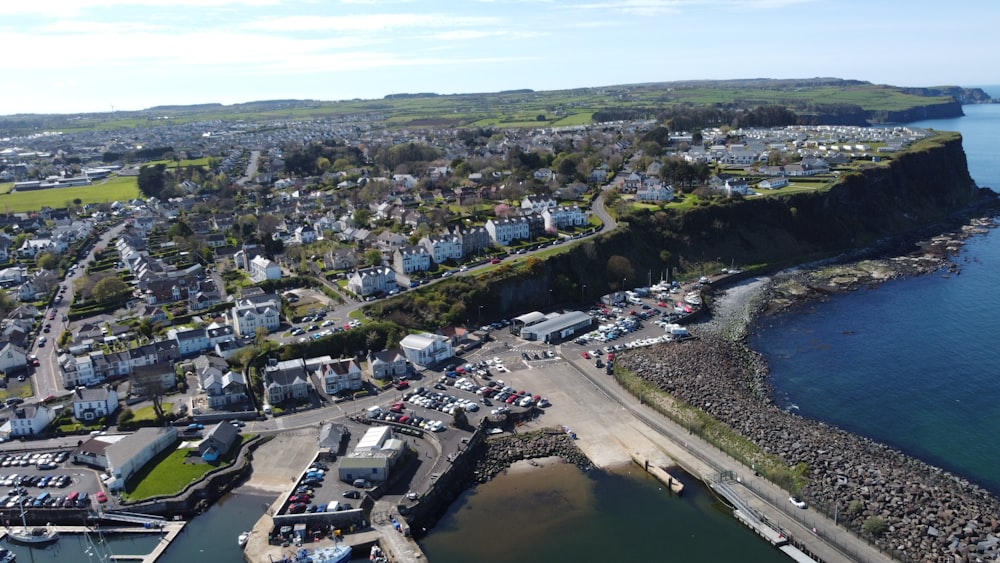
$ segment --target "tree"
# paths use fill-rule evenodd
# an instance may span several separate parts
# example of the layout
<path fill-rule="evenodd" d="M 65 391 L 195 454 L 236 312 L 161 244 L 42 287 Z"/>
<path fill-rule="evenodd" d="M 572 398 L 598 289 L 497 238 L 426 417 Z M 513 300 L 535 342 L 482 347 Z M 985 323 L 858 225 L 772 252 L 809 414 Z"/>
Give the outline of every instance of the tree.
<path fill-rule="evenodd" d="M 631 279 L 635 280 L 635 271 L 629 259 L 620 255 L 613 255 L 607 260 L 606 270 L 609 284 L 613 287 L 621 283 L 622 279 Z M 624 286 L 619 286 L 618 290 L 624 290 Z"/>
<path fill-rule="evenodd" d="M 366 262 L 372 266 L 377 266 L 381 265 L 382 261 L 382 255 L 380 251 L 376 249 L 367 250 L 364 255 Z"/>
<path fill-rule="evenodd" d="M 254 341 L 256 346 L 262 346 L 266 342 L 269 333 L 267 328 L 260 326 L 255 328 L 255 337 Z"/>
<path fill-rule="evenodd" d="M 158 422 L 164 422 L 166 413 L 163 408 L 162 402 L 168 387 L 164 384 L 163 373 L 158 369 L 147 369 L 135 369 L 132 376 L 132 388 L 135 393 L 143 399 L 149 401 L 152 406 Z"/>
<path fill-rule="evenodd" d="M 101 303 L 105 303 L 113 301 L 127 294 L 130 290 L 128 285 L 120 279 L 114 276 L 110 276 L 100 280 L 94 286 L 91 293 L 94 299 Z"/>
<path fill-rule="evenodd" d="M 862 527 L 863 530 L 870 535 L 876 537 L 881 536 L 886 530 L 888 526 L 884 519 L 878 516 L 870 516 L 863 522 Z"/>
<path fill-rule="evenodd" d="M 49 252 L 42 252 L 36 259 L 36 263 L 39 268 L 46 270 L 55 270 L 58 266 L 59 258 L 56 254 Z"/>

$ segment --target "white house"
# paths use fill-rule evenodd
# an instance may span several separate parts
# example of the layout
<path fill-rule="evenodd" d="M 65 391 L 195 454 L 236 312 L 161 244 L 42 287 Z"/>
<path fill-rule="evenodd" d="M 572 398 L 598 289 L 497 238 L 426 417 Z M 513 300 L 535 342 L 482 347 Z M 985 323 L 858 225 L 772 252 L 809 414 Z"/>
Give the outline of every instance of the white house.
<path fill-rule="evenodd" d="M 550 197 L 533 195 L 529 195 L 524 197 L 521 203 L 521 208 L 524 210 L 536 213 L 540 213 L 546 209 L 553 208 L 557 206 L 556 200 Z"/>
<path fill-rule="evenodd" d="M 318 233 L 311 225 L 305 225 L 304 226 L 300 226 L 295 229 L 294 234 L 295 239 L 298 243 L 305 244 L 317 241 L 318 239 Z"/>
<path fill-rule="evenodd" d="M 277 295 L 270 299 L 240 299 L 236 301 L 231 311 L 231 319 L 237 335 L 244 336 L 255 336 L 257 328 L 262 327 L 269 333 L 277 329 L 280 325 L 280 302 Z"/>
<path fill-rule="evenodd" d="M 311 387 L 306 369 L 304 360 L 300 358 L 278 362 L 271 359 L 265 369 L 264 386 L 268 404 L 277 404 L 289 399 L 300 400 L 307 398 Z"/>
<path fill-rule="evenodd" d="M 462 251 L 462 241 L 461 237 L 451 234 L 445 234 L 443 235 L 434 235 L 423 237 L 418 243 L 425 248 L 426 248 L 434 262 L 439 264 L 449 260 L 461 260 L 463 256 Z"/>
<path fill-rule="evenodd" d="M 0 427 L 0 434 L 5 434 L 11 437 L 30 437 L 39 435 L 55 418 L 55 413 L 49 406 L 42 404 L 20 406 L 14 409 L 13 414 L 5 426 L 9 425 L 9 429 Z"/>
<path fill-rule="evenodd" d="M 357 362 L 350 358 L 342 358 L 325 363 L 319 368 L 318 372 L 324 383 L 325 390 L 328 395 L 333 395 L 342 391 L 355 391 L 361 389 L 362 385 L 362 372 Z"/>
<path fill-rule="evenodd" d="M 390 268 L 383 266 L 375 266 L 356 271 L 349 279 L 348 284 L 348 290 L 360 296 L 367 296 L 389 291 L 396 288 L 395 272 Z"/>
<path fill-rule="evenodd" d="M 784 177 L 778 177 L 776 178 L 772 178 L 766 179 L 758 183 L 758 187 L 762 189 L 776 189 L 790 185 L 788 179 Z"/>
<path fill-rule="evenodd" d="M 168 337 L 176 341 L 178 345 L 180 356 L 186 356 L 195 355 L 211 347 L 207 332 L 205 328 L 193 328 L 187 329 L 182 328 L 178 329 L 170 329 L 168 332 Z"/>
<path fill-rule="evenodd" d="M 248 262 L 248 271 L 252 280 L 257 283 L 268 280 L 276 280 L 281 279 L 282 275 L 281 269 L 279 265 L 273 261 L 258 255 Z"/>
<path fill-rule="evenodd" d="M 576 226 L 587 225 L 587 219 L 583 212 L 579 207 L 575 206 L 567 206 L 547 208 L 543 209 L 541 213 L 544 223 L 546 231 L 551 231 Z"/>
<path fill-rule="evenodd" d="M 529 222 L 523 217 L 515 217 L 517 218 L 501 219 L 496 220 L 491 219 L 486 222 L 485 227 L 492 241 L 499 245 L 505 246 L 510 244 L 514 240 L 527 240 L 530 236 Z"/>
<path fill-rule="evenodd" d="M 95 421 L 113 413 L 118 409 L 118 397 L 116 391 L 109 385 L 95 388 L 78 388 L 74 391 L 72 404 L 74 417 L 85 422 Z"/>
<path fill-rule="evenodd" d="M 652 184 L 645 185 L 636 191 L 636 201 L 650 201 L 654 202 L 667 201 L 672 201 L 674 198 L 674 188 L 670 185 L 657 182 Z"/>
<path fill-rule="evenodd" d="M 400 345 L 405 356 L 412 364 L 420 366 L 429 366 L 443 361 L 454 356 L 454 353 L 450 339 L 444 336 L 426 333 L 408 335 L 401 340 Z"/>
<path fill-rule="evenodd" d="M 5 372 L 23 370 L 26 366 L 27 356 L 24 350 L 17 346 L 8 342 L 4 344 L 0 348 L 0 370 Z"/>

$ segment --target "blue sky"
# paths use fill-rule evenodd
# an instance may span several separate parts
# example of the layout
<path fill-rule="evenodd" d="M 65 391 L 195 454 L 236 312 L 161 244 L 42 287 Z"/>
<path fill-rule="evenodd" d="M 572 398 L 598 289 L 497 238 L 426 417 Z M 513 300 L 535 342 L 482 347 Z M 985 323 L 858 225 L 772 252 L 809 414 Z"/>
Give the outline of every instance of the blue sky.
<path fill-rule="evenodd" d="M 465 93 L 527 88 L 539 90 L 692 79 L 840 77 L 907 86 L 999 84 L 1000 3 L 983 1 L 757 0 L 12 0 L 0 0 L 0 36 L 3 40 L 1 114 L 128 110 L 168 104 L 229 103 L 282 98 L 334 100 L 378 97 L 401 92 Z"/>

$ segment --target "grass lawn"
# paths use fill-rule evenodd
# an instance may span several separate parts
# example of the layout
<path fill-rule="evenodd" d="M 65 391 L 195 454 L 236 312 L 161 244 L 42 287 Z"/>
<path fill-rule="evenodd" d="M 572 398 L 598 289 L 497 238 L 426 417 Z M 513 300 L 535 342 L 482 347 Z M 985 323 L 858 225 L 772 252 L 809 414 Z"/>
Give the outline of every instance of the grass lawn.
<path fill-rule="evenodd" d="M 138 421 L 147 420 L 155 420 L 156 416 L 152 406 L 150 405 L 133 410 L 134 416 L 134 420 Z M 161 404 L 165 413 L 169 413 L 173 411 L 173 403 L 165 402 Z"/>
<path fill-rule="evenodd" d="M 23 212 L 40 210 L 44 206 L 58 209 L 70 207 L 75 199 L 81 200 L 82 204 L 95 203 L 107 203 L 137 198 L 139 193 L 137 182 L 137 177 L 121 177 L 115 176 L 88 186 L 83 186 L 8 193 L 0 195 L 0 210 L 7 212 Z"/>
<path fill-rule="evenodd" d="M 239 448 L 237 443 L 216 462 L 204 462 L 198 457 L 196 449 L 178 448 L 156 457 L 126 483 L 126 490 L 122 497 L 131 500 L 139 500 L 157 496 L 175 494 L 191 483 L 195 482 L 209 472 L 232 462 Z"/>

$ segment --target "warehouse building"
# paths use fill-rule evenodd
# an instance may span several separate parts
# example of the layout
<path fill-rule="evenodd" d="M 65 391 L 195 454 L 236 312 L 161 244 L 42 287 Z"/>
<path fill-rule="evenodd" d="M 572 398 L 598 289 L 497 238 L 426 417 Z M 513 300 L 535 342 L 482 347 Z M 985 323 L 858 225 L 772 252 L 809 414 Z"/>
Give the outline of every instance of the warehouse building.
<path fill-rule="evenodd" d="M 580 332 L 589 331 L 593 323 L 593 319 L 586 313 L 578 311 L 571 311 L 564 313 L 554 313 L 548 316 L 543 320 L 534 324 L 523 326 L 520 330 L 520 335 L 522 339 L 552 343 L 557 343 L 568 339 Z"/>

